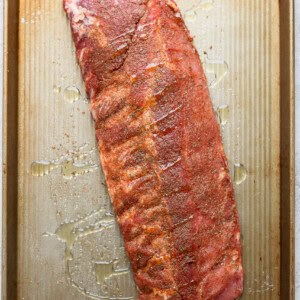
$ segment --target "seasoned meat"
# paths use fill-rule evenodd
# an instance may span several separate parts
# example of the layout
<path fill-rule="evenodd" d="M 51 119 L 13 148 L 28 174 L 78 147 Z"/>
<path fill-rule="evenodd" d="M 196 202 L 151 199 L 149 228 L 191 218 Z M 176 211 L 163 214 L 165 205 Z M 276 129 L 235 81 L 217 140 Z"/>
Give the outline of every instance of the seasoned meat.
<path fill-rule="evenodd" d="M 243 272 L 241 260 L 241 245 L 239 224 L 233 188 L 223 147 L 219 128 L 210 98 L 207 82 L 198 54 L 176 4 L 171 0 L 64 0 L 64 6 L 70 21 L 78 59 L 91 103 L 91 112 L 94 120 L 101 161 L 112 203 L 121 228 L 139 292 L 139 299 L 184 299 L 189 300 L 204 299 L 236 299 L 241 295 L 243 288 Z"/>

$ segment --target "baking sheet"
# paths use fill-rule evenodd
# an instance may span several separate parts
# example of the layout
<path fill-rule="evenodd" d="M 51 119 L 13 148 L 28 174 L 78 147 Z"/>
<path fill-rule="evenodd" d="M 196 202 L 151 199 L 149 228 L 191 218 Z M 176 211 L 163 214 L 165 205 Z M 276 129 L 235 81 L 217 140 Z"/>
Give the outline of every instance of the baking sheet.
<path fill-rule="evenodd" d="M 18 150 L 18 207 L 16 211 L 18 223 L 9 226 L 7 239 L 14 240 L 17 262 L 7 265 L 7 273 L 13 269 L 8 279 L 14 278 L 17 282 L 13 295 L 20 299 L 137 299 L 129 263 L 124 252 L 123 242 L 113 215 L 96 151 L 93 125 L 79 69 L 77 65 L 68 21 L 64 14 L 61 1 L 32 0 L 19 2 L 18 79 L 18 146 L 14 145 Z M 242 299 L 280 299 L 279 293 L 283 291 L 280 282 L 280 266 L 283 257 L 288 255 L 280 245 L 280 234 L 284 228 L 280 228 L 280 211 L 282 200 L 282 191 L 280 183 L 281 125 L 280 103 L 281 99 L 280 76 L 282 69 L 280 65 L 280 9 L 278 1 L 243 0 L 238 2 L 231 0 L 177 0 L 200 55 L 209 80 L 212 99 L 221 128 L 226 151 L 228 157 L 238 205 L 242 232 L 245 275 L 245 291 Z M 18 236 L 15 240 L 10 235 Z"/>

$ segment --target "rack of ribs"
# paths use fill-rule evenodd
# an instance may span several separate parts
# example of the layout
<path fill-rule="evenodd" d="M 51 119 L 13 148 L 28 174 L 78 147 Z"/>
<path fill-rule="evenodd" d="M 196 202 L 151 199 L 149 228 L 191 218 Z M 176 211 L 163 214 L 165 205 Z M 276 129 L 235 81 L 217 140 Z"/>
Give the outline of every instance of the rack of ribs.
<path fill-rule="evenodd" d="M 95 122 L 95 127 L 101 162 L 104 171 L 109 193 L 125 242 L 125 247 L 131 263 L 140 299 L 181 299 L 191 300 L 220 299 L 239 299 L 243 289 L 243 274 L 239 223 L 233 188 L 219 128 L 210 98 L 207 81 L 197 52 L 177 6 L 173 0 L 64 0 L 64 7 L 70 21 L 78 60 L 90 101 L 91 113 Z"/>

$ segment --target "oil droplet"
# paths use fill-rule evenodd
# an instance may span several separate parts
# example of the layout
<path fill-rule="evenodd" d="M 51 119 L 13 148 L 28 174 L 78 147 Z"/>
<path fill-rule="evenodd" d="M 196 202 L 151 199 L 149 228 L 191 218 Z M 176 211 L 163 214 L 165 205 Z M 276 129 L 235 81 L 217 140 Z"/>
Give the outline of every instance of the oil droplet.
<path fill-rule="evenodd" d="M 46 161 L 36 161 L 38 162 L 33 162 L 31 166 L 31 171 L 32 175 L 36 177 L 43 176 L 50 174 L 51 171 L 58 168 L 60 165 L 52 162 Z"/>
<path fill-rule="evenodd" d="M 217 110 L 218 115 L 219 119 L 221 125 L 226 125 L 228 121 L 229 117 L 229 106 L 227 105 L 221 105 L 223 106 L 219 106 Z"/>
<path fill-rule="evenodd" d="M 44 237 L 48 237 L 55 236 L 55 234 L 48 232 L 46 232 L 41 235 Z"/>
<path fill-rule="evenodd" d="M 211 88 L 215 87 L 225 76 L 228 72 L 228 66 L 226 62 L 225 61 L 211 60 L 205 55 L 203 66 L 207 74 L 213 74 L 214 78 L 210 85 Z"/>
<path fill-rule="evenodd" d="M 91 234 L 99 232 L 105 229 L 113 226 L 115 222 L 114 216 L 108 213 L 107 213 L 100 217 L 101 212 L 103 214 L 104 209 L 100 209 L 100 210 L 93 213 L 79 220 L 61 224 L 61 226 L 56 230 L 55 234 L 61 242 L 65 242 L 66 246 L 65 251 L 65 255 L 64 257 L 66 265 L 68 261 L 73 259 L 73 254 L 72 252 L 75 241 Z M 90 219 L 98 216 L 99 220 L 92 224 L 92 225 L 81 228 L 79 226 Z"/>
<path fill-rule="evenodd" d="M 54 85 L 53 89 L 56 94 L 62 93 L 61 92 L 61 87 L 56 85 Z"/>
<path fill-rule="evenodd" d="M 88 104 L 89 104 L 89 98 L 86 96 L 82 99 L 83 103 Z"/>
<path fill-rule="evenodd" d="M 73 257 L 72 251 L 74 243 L 76 239 L 76 234 L 74 231 L 74 223 L 65 223 L 67 224 L 62 224 L 57 230 L 55 234 L 57 235 L 58 239 L 66 243 L 65 254 L 65 261 L 71 260 Z"/>
<path fill-rule="evenodd" d="M 213 8 L 214 4 L 214 0 L 204 0 L 199 4 L 199 8 L 203 10 L 209 10 Z"/>
<path fill-rule="evenodd" d="M 64 178 L 65 177 L 66 179 L 70 179 L 77 176 L 86 174 L 87 173 L 94 171 L 99 166 L 95 165 L 87 164 L 82 164 L 76 163 L 72 160 L 69 160 L 62 165 L 61 172 Z"/>
<path fill-rule="evenodd" d="M 189 10 L 184 14 L 184 19 L 188 22 L 195 22 L 197 19 L 197 15 L 195 10 L 193 9 Z"/>
<path fill-rule="evenodd" d="M 79 101 L 80 96 L 80 92 L 78 88 L 74 86 L 70 86 L 66 88 L 65 88 L 64 92 L 64 96 L 65 100 L 70 101 L 68 102 L 73 103 L 77 101 L 78 99 Z"/>
<path fill-rule="evenodd" d="M 234 182 L 239 185 L 239 184 L 243 183 L 246 179 L 248 175 L 248 172 L 246 168 L 243 164 L 237 163 L 234 166 Z"/>
<path fill-rule="evenodd" d="M 129 270 L 127 269 L 122 269 L 118 270 L 115 266 L 118 264 L 118 260 L 115 260 L 111 262 L 101 262 L 95 263 L 95 274 L 97 282 L 100 286 L 105 285 L 107 280 L 111 279 L 111 278 L 129 274 Z"/>
<path fill-rule="evenodd" d="M 97 282 L 101 286 L 105 284 L 105 282 L 113 273 L 113 263 L 111 262 L 109 263 L 105 262 L 95 263 L 95 274 Z"/>
<path fill-rule="evenodd" d="M 93 160 L 92 156 L 95 152 L 96 148 L 94 147 L 90 149 L 85 149 L 88 147 L 88 143 L 83 145 L 76 150 L 68 151 L 66 154 L 55 160 L 49 161 L 44 160 L 33 162 L 31 166 L 31 172 L 33 176 L 42 176 L 49 175 L 54 169 L 61 168 L 61 174 L 66 178 L 70 179 L 74 177 L 88 173 L 97 169 L 99 167 L 95 164 L 91 164 L 86 162 L 82 163 L 79 163 L 78 160 L 83 161 L 81 160 L 88 161 Z"/>

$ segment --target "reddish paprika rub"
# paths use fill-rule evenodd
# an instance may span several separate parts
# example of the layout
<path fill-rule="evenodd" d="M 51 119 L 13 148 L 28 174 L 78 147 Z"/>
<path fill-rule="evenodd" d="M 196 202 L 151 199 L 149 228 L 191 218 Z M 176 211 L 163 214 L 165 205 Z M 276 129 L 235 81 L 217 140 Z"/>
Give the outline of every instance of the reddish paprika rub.
<path fill-rule="evenodd" d="M 124 238 L 127 252 L 130 259 L 139 293 L 139 299 L 202 299 L 237 299 L 243 292 L 243 272 L 241 260 L 241 245 L 239 224 L 233 188 L 223 147 L 220 132 L 211 101 L 205 75 L 197 52 L 176 5 L 172 0 L 64 0 L 65 9 L 70 20 L 78 59 L 91 103 L 91 110 L 94 120 L 101 161 L 110 195 Z"/>

